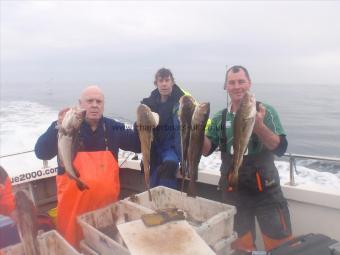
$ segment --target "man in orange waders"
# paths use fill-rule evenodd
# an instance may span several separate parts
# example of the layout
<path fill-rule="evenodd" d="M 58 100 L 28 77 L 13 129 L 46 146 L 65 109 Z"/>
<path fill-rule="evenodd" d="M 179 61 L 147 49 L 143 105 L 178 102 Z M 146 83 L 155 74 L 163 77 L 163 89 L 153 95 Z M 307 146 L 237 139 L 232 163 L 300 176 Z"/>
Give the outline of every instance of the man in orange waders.
<path fill-rule="evenodd" d="M 0 165 L 0 215 L 3 215 L 11 217 L 13 221 L 16 221 L 15 210 L 14 193 L 13 195 L 12 188 L 10 178 L 9 178 L 7 173 L 4 168 Z M 0 231 L 0 249 L 9 245 L 15 244 L 15 243 L 19 241 L 19 238 L 17 230 L 15 225 L 14 224 L 11 226 L 9 226 L 9 228 L 3 231 Z"/>
<path fill-rule="evenodd" d="M 0 214 L 3 215 L 12 217 L 14 220 L 14 208 L 15 210 L 14 196 L 12 192 L 12 189 L 11 182 L 6 171 L 5 170 L 1 165 L 0 167 Z"/>
<path fill-rule="evenodd" d="M 80 179 L 90 187 L 82 191 L 80 191 L 74 180 L 70 179 L 63 168 L 59 166 L 57 178 L 58 205 L 57 206 L 57 229 L 71 245 L 79 249 L 79 243 L 83 238 L 82 232 L 80 227 L 75 218 L 84 213 L 98 209 L 118 200 L 120 189 L 118 158 L 118 153 L 119 149 L 140 152 L 140 144 L 137 130 L 128 128 L 124 124 L 108 118 L 103 117 L 104 105 L 104 96 L 100 88 L 96 86 L 90 86 L 83 91 L 79 100 L 80 107 L 86 110 L 86 117 L 80 128 L 79 137 L 79 141 L 80 147 L 73 161 L 73 165 L 80 175 Z M 48 160 L 57 155 L 57 124 L 61 122 L 67 109 L 64 109 L 59 112 L 58 121 L 53 122 L 44 134 L 40 136 L 35 146 L 35 150 L 36 156 L 40 159 Z"/>
<path fill-rule="evenodd" d="M 239 238 L 231 245 L 234 249 L 242 252 L 250 252 L 256 249 L 255 244 L 255 218 L 257 218 L 262 234 L 263 239 L 266 250 L 270 250 L 284 242 L 292 238 L 290 216 L 286 201 L 281 190 L 279 175 L 274 163 L 274 155 L 281 156 L 285 153 L 287 146 L 286 135 L 276 111 L 273 107 L 267 104 L 257 102 L 257 110 L 256 119 L 253 131 L 249 141 L 247 149 L 243 158 L 243 163 L 239 171 L 239 177 L 236 187 L 231 187 L 228 182 L 229 172 L 232 166 L 233 160 L 233 142 L 234 134 L 233 125 L 236 112 L 246 91 L 250 89 L 252 84 L 247 69 L 241 66 L 233 66 L 226 72 L 225 90 L 227 90 L 231 100 L 231 105 L 215 114 L 212 120 L 211 125 L 207 130 L 202 153 L 206 156 L 212 153 L 219 145 L 221 152 L 221 178 L 219 184 L 222 190 L 222 198 L 224 202 L 236 206 L 237 212 L 235 217 L 234 228 Z"/>

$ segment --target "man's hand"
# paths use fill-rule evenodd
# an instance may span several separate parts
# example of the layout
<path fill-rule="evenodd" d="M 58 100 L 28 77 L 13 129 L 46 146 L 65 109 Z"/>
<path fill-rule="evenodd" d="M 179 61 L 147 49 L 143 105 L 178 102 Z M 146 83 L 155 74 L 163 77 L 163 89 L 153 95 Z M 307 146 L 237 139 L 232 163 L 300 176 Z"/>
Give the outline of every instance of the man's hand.
<path fill-rule="evenodd" d="M 57 124 L 59 126 L 61 125 L 64 117 L 66 113 L 70 108 L 68 106 L 67 108 L 63 108 L 63 109 L 59 111 L 58 115 L 58 119 Z"/>
<path fill-rule="evenodd" d="M 266 108 L 261 104 L 259 104 L 259 109 L 256 114 L 256 117 L 253 131 L 256 135 L 257 134 L 265 127 L 264 121 L 264 119 L 266 112 Z"/>
<path fill-rule="evenodd" d="M 261 104 L 260 103 L 259 108 L 259 109 L 256 114 L 256 118 L 253 131 L 260 139 L 263 144 L 270 150 L 272 150 L 276 149 L 280 142 L 280 140 L 279 136 L 269 129 L 264 123 L 264 119 L 266 112 L 266 108 Z"/>

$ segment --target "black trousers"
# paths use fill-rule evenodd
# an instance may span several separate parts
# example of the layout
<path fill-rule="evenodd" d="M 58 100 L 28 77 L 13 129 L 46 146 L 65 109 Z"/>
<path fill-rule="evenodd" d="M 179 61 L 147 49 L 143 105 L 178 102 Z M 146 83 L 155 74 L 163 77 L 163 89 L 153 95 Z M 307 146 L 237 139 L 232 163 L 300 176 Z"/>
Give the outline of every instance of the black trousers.
<path fill-rule="evenodd" d="M 255 219 L 256 218 L 259 224 L 265 244 L 267 250 L 274 247 L 280 240 L 284 240 L 291 237 L 292 233 L 291 228 L 291 224 L 289 211 L 286 200 L 283 196 L 280 186 L 274 189 L 276 190 L 268 190 L 265 192 L 255 192 L 251 193 L 239 191 L 234 191 L 230 192 L 224 191 L 222 197 L 223 202 L 236 206 L 237 212 L 234 219 L 234 229 L 237 233 L 239 238 L 251 234 L 253 244 L 246 245 L 247 247 L 254 246 L 256 238 Z M 247 242 L 249 242 L 249 238 L 247 238 Z"/>

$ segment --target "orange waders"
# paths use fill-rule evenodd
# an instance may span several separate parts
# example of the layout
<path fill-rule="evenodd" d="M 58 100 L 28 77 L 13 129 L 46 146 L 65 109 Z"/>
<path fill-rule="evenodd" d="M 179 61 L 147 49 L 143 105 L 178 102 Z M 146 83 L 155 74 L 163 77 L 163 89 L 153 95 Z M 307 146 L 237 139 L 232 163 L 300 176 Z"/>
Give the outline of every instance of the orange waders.
<path fill-rule="evenodd" d="M 57 229 L 70 244 L 79 249 L 79 243 L 83 238 L 81 227 L 77 222 L 77 216 L 87 212 L 95 210 L 117 201 L 120 192 L 119 169 L 118 164 L 111 151 L 105 150 L 107 151 L 83 152 L 78 152 L 73 163 L 74 166 L 78 171 L 80 175 L 80 179 L 89 186 L 89 190 L 80 191 L 77 186 L 75 181 L 71 179 L 65 174 L 57 176 L 58 199 L 57 214 L 58 212 L 57 223 Z"/>
<path fill-rule="evenodd" d="M 11 182 L 9 178 L 7 177 L 4 183 L 0 183 L 0 214 L 8 216 L 14 211 L 15 207 L 14 200 L 14 196 L 12 192 Z"/>

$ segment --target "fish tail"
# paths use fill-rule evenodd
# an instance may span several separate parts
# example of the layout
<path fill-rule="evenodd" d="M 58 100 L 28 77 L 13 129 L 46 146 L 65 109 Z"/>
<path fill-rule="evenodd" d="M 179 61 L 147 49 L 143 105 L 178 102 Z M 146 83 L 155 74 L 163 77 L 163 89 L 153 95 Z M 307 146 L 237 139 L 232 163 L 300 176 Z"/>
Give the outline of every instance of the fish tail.
<path fill-rule="evenodd" d="M 196 189 L 196 185 L 194 181 L 190 181 L 189 183 L 189 187 L 188 190 L 187 195 L 191 197 L 196 197 L 197 192 Z"/>
<path fill-rule="evenodd" d="M 185 172 L 184 165 L 185 164 L 183 160 L 182 160 L 180 164 L 180 169 L 179 167 L 180 173 L 183 177 L 184 175 L 184 170 Z M 183 159 L 183 156 L 182 157 Z"/>
<path fill-rule="evenodd" d="M 234 188 L 237 186 L 238 178 L 237 174 L 235 173 L 234 172 L 230 179 L 230 186 Z"/>
<path fill-rule="evenodd" d="M 185 177 L 186 176 L 182 175 L 181 189 L 181 194 L 184 190 Z"/>
<path fill-rule="evenodd" d="M 150 201 L 152 201 L 152 196 L 150 190 L 150 183 L 149 168 L 149 164 L 146 163 L 148 162 L 143 161 L 144 169 L 144 174 L 145 186 L 148 191 L 149 202 Z"/>
<path fill-rule="evenodd" d="M 75 176 L 79 178 L 80 176 L 79 171 L 75 168 L 73 164 L 72 163 L 73 169 L 73 173 L 74 171 Z"/>
<path fill-rule="evenodd" d="M 238 180 L 238 173 L 234 171 L 234 168 L 231 168 L 228 172 L 227 179 L 227 183 L 228 185 L 226 186 L 233 188 L 237 186 Z"/>
<path fill-rule="evenodd" d="M 145 186 L 148 191 L 149 201 L 152 201 L 152 196 L 150 190 L 150 178 L 148 173 L 150 172 L 145 170 L 150 168 L 149 167 L 148 164 L 144 164 L 144 174 Z"/>
<path fill-rule="evenodd" d="M 84 191 L 85 189 L 89 189 L 89 186 L 80 180 L 78 180 L 80 179 L 76 180 L 77 187 L 78 187 L 80 191 Z"/>
<path fill-rule="evenodd" d="M 181 188 L 181 192 L 185 191 L 184 190 L 184 186 L 186 174 L 185 166 L 186 162 L 184 160 L 181 165 L 180 171 L 182 176 Z"/>
<path fill-rule="evenodd" d="M 234 172 L 233 179 L 234 186 L 237 186 L 238 182 L 238 173 L 236 172 L 235 174 Z"/>
<path fill-rule="evenodd" d="M 149 181 L 145 179 L 145 185 L 148 192 L 149 200 L 150 201 L 152 201 L 152 196 L 150 190 L 150 186 Z"/>
<path fill-rule="evenodd" d="M 148 186 L 148 189 L 149 201 L 152 201 L 152 197 L 151 192 Z"/>

